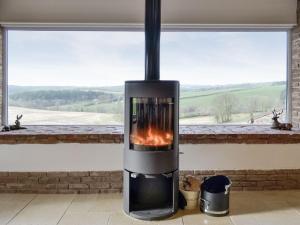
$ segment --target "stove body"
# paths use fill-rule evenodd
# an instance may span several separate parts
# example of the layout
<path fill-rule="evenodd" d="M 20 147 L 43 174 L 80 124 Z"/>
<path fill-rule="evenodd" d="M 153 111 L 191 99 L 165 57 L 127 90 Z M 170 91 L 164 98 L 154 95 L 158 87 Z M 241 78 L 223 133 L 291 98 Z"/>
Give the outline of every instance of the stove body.
<path fill-rule="evenodd" d="M 176 81 L 128 81 L 125 85 L 125 122 L 124 145 L 125 150 L 124 155 L 124 211 L 128 214 L 140 219 L 159 219 L 173 214 L 177 211 L 178 187 L 178 156 L 179 152 L 178 145 L 178 119 L 179 83 Z"/>

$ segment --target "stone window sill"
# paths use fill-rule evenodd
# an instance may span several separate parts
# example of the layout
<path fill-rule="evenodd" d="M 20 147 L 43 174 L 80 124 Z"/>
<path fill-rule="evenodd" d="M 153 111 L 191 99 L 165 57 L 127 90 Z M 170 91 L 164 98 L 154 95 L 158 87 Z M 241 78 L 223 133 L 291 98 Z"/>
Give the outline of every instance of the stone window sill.
<path fill-rule="evenodd" d="M 269 126 L 231 125 L 191 125 L 189 126 L 180 126 L 180 144 L 220 144 L 227 143 L 250 144 L 285 144 L 300 143 L 300 129 L 295 129 L 292 131 L 284 131 L 272 130 Z M 48 126 L 27 126 L 28 129 L 0 133 L 0 144 L 46 144 L 69 143 L 123 143 L 123 126 L 77 126 L 75 125 L 59 126 L 46 125 Z"/>

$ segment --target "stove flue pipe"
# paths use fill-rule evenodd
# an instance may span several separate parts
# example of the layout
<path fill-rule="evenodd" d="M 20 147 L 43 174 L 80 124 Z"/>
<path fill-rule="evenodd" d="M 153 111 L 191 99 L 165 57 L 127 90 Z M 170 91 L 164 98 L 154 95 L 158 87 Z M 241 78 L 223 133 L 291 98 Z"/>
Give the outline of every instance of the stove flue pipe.
<path fill-rule="evenodd" d="M 145 19 L 145 76 L 145 80 L 160 80 L 160 43 L 161 21 L 161 0 L 146 0 Z"/>

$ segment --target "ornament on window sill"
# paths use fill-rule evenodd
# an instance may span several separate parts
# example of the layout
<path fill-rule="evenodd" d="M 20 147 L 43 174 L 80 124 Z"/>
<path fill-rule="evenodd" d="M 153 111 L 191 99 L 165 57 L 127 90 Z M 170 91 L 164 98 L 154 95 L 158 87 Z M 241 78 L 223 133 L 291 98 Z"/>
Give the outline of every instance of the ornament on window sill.
<path fill-rule="evenodd" d="M 16 117 L 15 124 L 13 125 L 5 126 L 2 128 L 2 132 L 7 132 L 13 130 L 28 129 L 26 128 L 21 126 L 21 124 L 20 120 L 21 120 L 23 116 L 21 113 L 20 117 L 18 114 Z"/>
<path fill-rule="evenodd" d="M 283 109 L 281 112 L 276 111 L 276 109 L 275 109 L 272 111 L 273 115 L 272 119 L 273 121 L 271 129 L 272 127 L 272 129 L 285 130 L 291 130 L 293 126 L 292 125 L 291 123 L 282 123 L 277 120 L 281 117 L 279 116 L 283 113 Z"/>

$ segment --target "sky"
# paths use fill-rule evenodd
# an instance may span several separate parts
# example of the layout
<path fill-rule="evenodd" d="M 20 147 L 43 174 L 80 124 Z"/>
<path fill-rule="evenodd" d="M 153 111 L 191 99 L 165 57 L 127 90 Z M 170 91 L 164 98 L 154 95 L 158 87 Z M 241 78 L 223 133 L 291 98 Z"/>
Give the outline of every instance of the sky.
<path fill-rule="evenodd" d="M 9 85 L 35 86 L 107 86 L 122 85 L 125 80 L 144 80 L 144 32 L 76 31 L 16 31 L 10 30 L 8 34 L 8 79 Z M 182 84 L 191 85 L 217 85 L 282 81 L 286 79 L 287 36 L 286 32 L 162 32 L 161 37 L 161 80 L 179 80 Z"/>

